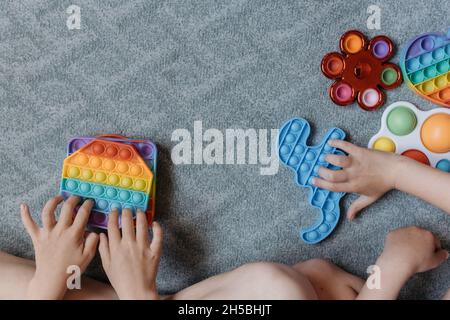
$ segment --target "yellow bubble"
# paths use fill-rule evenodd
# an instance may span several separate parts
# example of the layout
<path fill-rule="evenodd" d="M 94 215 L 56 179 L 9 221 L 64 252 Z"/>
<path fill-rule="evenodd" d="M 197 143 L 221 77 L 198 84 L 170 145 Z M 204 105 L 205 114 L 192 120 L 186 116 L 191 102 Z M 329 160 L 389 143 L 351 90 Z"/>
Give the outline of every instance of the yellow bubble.
<path fill-rule="evenodd" d="M 105 160 L 103 164 L 103 168 L 106 170 L 113 170 L 115 166 L 115 162 L 112 160 L 108 159 L 106 160 Z"/>
<path fill-rule="evenodd" d="M 93 172 L 90 170 L 86 169 L 82 171 L 82 175 L 84 179 L 90 180 L 93 176 Z"/>
<path fill-rule="evenodd" d="M 394 153 L 396 149 L 395 143 L 389 138 L 385 137 L 379 137 L 375 142 L 373 146 L 374 149 L 381 151 Z"/>
<path fill-rule="evenodd" d="M 78 177 L 80 173 L 80 170 L 76 167 L 72 167 L 68 168 L 68 169 L 67 173 L 69 177 L 74 178 Z"/>
<path fill-rule="evenodd" d="M 110 183 L 113 185 L 117 185 L 118 184 L 120 179 L 119 178 L 117 175 L 113 174 L 109 176 L 108 181 Z"/>
<path fill-rule="evenodd" d="M 128 177 L 124 177 L 121 182 L 121 185 L 126 188 L 130 187 L 131 185 L 132 187 L 133 181 L 132 179 Z"/>
<path fill-rule="evenodd" d="M 96 157 L 92 157 L 90 161 L 90 165 L 94 168 L 99 168 L 101 166 L 102 162 L 100 158 Z"/>
<path fill-rule="evenodd" d="M 431 81 L 429 81 L 422 84 L 422 91 L 425 93 L 430 93 L 434 91 L 435 87 L 433 82 Z"/>
<path fill-rule="evenodd" d="M 140 179 L 136 180 L 135 184 L 135 188 L 138 190 L 144 190 L 146 187 L 146 182 L 144 180 Z"/>
<path fill-rule="evenodd" d="M 102 182 L 106 180 L 106 174 L 103 172 L 97 172 L 95 176 L 95 179 L 100 182 Z"/>

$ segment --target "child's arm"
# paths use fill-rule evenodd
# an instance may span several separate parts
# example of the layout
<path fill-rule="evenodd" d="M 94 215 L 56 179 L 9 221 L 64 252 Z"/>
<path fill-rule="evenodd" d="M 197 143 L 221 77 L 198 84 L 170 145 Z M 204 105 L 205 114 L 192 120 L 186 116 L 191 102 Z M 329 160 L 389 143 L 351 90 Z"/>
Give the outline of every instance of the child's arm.
<path fill-rule="evenodd" d="M 148 236 L 148 225 L 146 215 L 141 211 L 137 211 L 136 224 L 136 231 L 133 224 L 132 212 L 128 209 L 123 209 L 121 218 L 122 228 L 122 236 L 118 225 L 118 213 L 116 209 L 110 213 L 108 225 L 108 238 L 103 232 L 100 236 L 100 244 L 99 249 L 103 267 L 112 285 L 120 299 L 149 299 L 153 300 L 159 298 L 156 286 L 156 278 L 162 250 L 162 230 L 159 224 L 154 222 L 152 226 L 153 232 L 153 239 L 150 243 Z"/>
<path fill-rule="evenodd" d="M 81 206 L 74 220 L 73 217 L 74 210 L 81 198 L 76 197 L 70 197 L 62 206 L 60 218 L 56 222 L 55 215 L 55 211 L 57 207 L 63 200 L 62 196 L 58 196 L 49 200 L 42 210 L 42 219 L 43 227 L 41 228 L 33 221 L 28 208 L 25 204 L 21 204 L 21 217 L 27 231 L 31 237 L 35 251 L 36 269 L 34 276 L 29 284 L 27 292 L 27 297 L 31 299 L 62 299 L 67 289 L 67 280 L 69 276 L 67 270 L 69 266 L 78 266 L 81 272 L 83 272 L 95 255 L 97 244 L 99 239 L 97 234 L 91 233 L 85 238 L 84 232 L 93 204 L 91 200 L 85 201 Z"/>
<path fill-rule="evenodd" d="M 441 248 L 440 240 L 430 232 L 416 227 L 410 227 L 395 230 L 389 233 L 386 238 L 385 245 L 383 252 L 378 259 L 376 263 L 380 271 L 380 288 L 375 288 L 369 289 L 369 280 L 360 292 L 357 299 L 396 299 L 401 289 L 404 285 L 414 274 L 427 271 L 437 267 L 449 258 L 449 253 Z"/>
<path fill-rule="evenodd" d="M 406 157 L 384 152 L 362 148 L 342 140 L 330 140 L 329 145 L 339 148 L 346 152 L 349 156 L 329 155 L 325 158 L 330 163 L 343 168 L 343 170 L 334 171 L 322 167 L 318 170 L 320 178 L 315 178 L 313 182 L 316 186 L 333 191 L 346 192 L 355 192 L 361 195 L 349 208 L 347 213 L 348 219 L 353 219 L 359 211 L 373 203 L 389 190 L 396 189 L 416 196 L 440 208 L 450 214 L 450 197 L 447 196 L 450 189 L 450 175 L 439 170 L 425 165 Z"/>

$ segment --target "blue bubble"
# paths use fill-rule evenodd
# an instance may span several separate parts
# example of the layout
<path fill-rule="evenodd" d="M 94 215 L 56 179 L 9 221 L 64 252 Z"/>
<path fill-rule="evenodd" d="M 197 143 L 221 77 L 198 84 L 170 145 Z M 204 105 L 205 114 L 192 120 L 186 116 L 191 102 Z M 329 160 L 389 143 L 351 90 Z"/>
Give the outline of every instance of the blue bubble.
<path fill-rule="evenodd" d="M 437 163 L 436 168 L 445 172 L 446 172 L 450 173 L 450 160 L 444 159 L 442 159 Z"/>

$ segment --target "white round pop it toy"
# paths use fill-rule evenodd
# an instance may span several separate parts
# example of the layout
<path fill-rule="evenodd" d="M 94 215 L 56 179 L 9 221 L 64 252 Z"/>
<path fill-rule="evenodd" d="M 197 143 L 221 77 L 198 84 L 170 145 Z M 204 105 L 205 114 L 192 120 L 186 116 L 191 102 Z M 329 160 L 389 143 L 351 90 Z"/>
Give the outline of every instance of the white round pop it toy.
<path fill-rule="evenodd" d="M 400 154 L 414 159 L 425 164 L 430 165 L 446 172 L 450 172 L 450 109 L 444 108 L 438 108 L 427 111 L 420 110 L 410 103 L 403 101 L 392 103 L 384 112 L 381 121 L 381 128 L 378 133 L 371 138 L 367 147 L 378 150 Z"/>

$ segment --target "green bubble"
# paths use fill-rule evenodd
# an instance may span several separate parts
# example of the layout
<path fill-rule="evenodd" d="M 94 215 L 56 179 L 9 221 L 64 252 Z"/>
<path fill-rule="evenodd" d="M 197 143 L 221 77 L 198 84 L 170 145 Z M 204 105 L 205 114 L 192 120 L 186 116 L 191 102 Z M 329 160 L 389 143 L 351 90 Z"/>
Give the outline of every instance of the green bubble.
<path fill-rule="evenodd" d="M 382 81 L 385 85 L 389 86 L 393 84 L 397 81 L 397 72 L 395 69 L 391 68 L 388 68 L 384 69 L 381 76 L 382 80 Z"/>
<path fill-rule="evenodd" d="M 387 119 L 387 125 L 389 130 L 394 134 L 398 136 L 402 136 L 410 134 L 415 128 L 417 124 L 417 119 L 413 111 L 406 107 L 400 106 L 395 108 L 388 114 Z"/>

